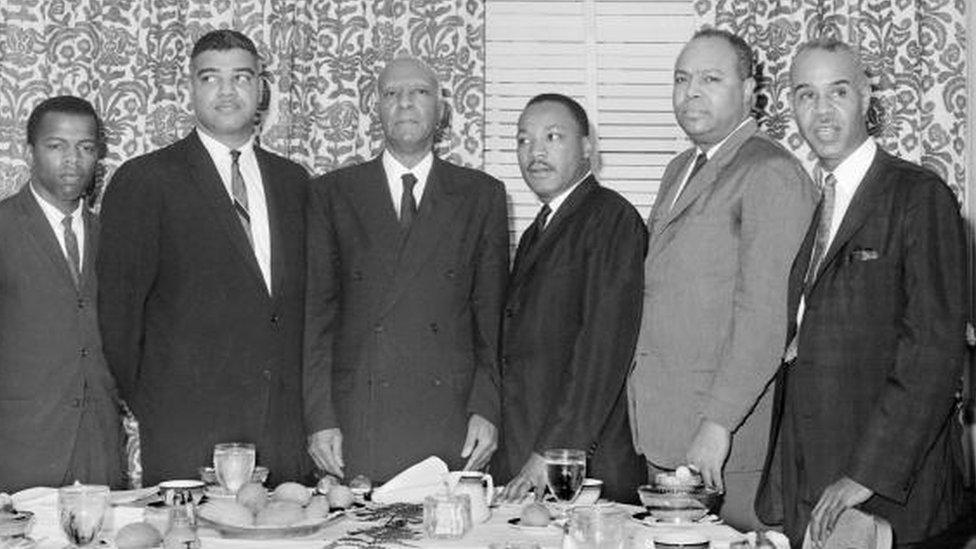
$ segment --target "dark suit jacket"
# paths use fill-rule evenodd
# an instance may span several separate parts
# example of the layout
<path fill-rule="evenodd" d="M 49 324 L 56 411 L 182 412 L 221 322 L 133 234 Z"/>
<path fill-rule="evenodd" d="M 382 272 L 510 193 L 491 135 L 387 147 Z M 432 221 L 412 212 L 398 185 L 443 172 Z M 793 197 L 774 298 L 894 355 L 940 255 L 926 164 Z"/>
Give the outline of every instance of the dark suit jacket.
<path fill-rule="evenodd" d="M 530 251 L 520 251 L 510 279 L 502 330 L 503 440 L 499 461 L 503 481 L 518 473 L 532 453 L 552 448 L 578 448 L 589 452 L 588 475 L 605 480 L 604 496 L 623 501 L 636 501 L 636 488 L 646 477 L 646 467 L 633 450 L 627 413 L 625 385 L 639 325 L 647 231 L 638 211 L 616 192 L 600 186 L 592 175 L 575 188 L 556 212 Z"/>
<path fill-rule="evenodd" d="M 272 294 L 267 291 L 252 250 L 210 156 L 194 132 L 175 144 L 127 162 L 118 169 L 105 195 L 102 210 L 103 242 L 97 265 L 101 284 L 100 315 L 107 359 L 140 424 L 145 483 L 151 484 L 167 478 L 196 477 L 197 467 L 211 463 L 213 444 L 226 441 L 256 442 L 259 463 L 270 467 L 272 483 L 302 477 L 310 463 L 305 454 L 301 399 L 301 348 L 304 310 L 306 173 L 299 165 L 261 149 L 255 150 L 266 194 L 271 240 Z"/>
<path fill-rule="evenodd" d="M 497 332 L 508 262 L 508 233 L 504 185 L 484 173 L 454 165 L 435 158 L 413 226 L 405 238 L 397 220 L 380 156 L 369 162 L 330 173 L 313 182 L 309 240 L 309 279 L 306 370 L 306 417 L 311 430 L 341 427 L 346 475 L 364 474 L 381 482 L 429 455 L 438 455 L 455 470 L 465 465 L 460 456 L 470 413 L 476 413 L 499 425 Z"/>
<path fill-rule="evenodd" d="M 778 518 L 768 513 L 782 503 L 786 529 L 794 543 L 801 540 L 811 512 L 825 487 L 845 475 L 876 492 L 861 508 L 890 521 L 898 543 L 917 542 L 947 527 L 961 513 L 962 469 L 959 425 L 954 412 L 964 353 L 966 263 L 964 231 L 954 195 L 933 173 L 879 151 L 855 194 L 813 285 L 807 291 L 796 362 L 780 371 L 779 388 L 781 400 L 773 427 L 773 443 L 758 506 L 768 522 Z M 791 319 L 793 323 L 819 217 L 817 213 L 791 274 Z M 771 479 L 772 463 L 783 468 Z M 782 482 L 782 501 L 773 486 Z"/>
<path fill-rule="evenodd" d="M 105 362 L 97 325 L 96 306 L 97 285 L 94 273 L 94 257 L 97 252 L 98 224 L 94 217 L 84 208 L 85 240 L 80 289 L 74 285 L 63 251 L 28 185 L 0 204 L 0 491 L 13 492 L 32 486 L 61 486 L 70 467 L 79 481 L 119 486 L 123 483 L 121 429 L 115 383 Z M 79 435 L 94 448 L 90 471 L 69 462 Z M 90 413 L 97 427 L 96 432 L 82 432 L 82 413 Z"/>

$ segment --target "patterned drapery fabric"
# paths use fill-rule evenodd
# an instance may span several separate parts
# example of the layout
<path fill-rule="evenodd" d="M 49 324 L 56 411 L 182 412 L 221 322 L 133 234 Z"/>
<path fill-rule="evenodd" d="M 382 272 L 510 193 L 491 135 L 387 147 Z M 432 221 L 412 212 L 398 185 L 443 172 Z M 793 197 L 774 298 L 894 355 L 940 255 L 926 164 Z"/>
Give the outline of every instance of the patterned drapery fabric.
<path fill-rule="evenodd" d="M 878 142 L 890 152 L 923 165 L 939 174 L 962 200 L 965 189 L 966 156 L 965 152 L 967 99 L 965 35 L 965 0 L 699 0 L 693 0 L 700 24 L 730 30 L 745 38 L 755 49 L 767 79 L 763 92 L 768 99 L 765 130 L 812 165 L 812 157 L 793 120 L 789 102 L 789 66 L 798 46 L 807 40 L 828 34 L 860 47 L 880 106 L 877 133 Z"/>
<path fill-rule="evenodd" d="M 271 91 L 270 104 L 261 126 L 263 146 L 299 162 L 315 175 L 372 157 L 381 147 L 381 128 L 373 115 L 376 71 L 397 54 L 411 54 L 426 60 L 439 76 L 450 108 L 450 124 L 438 143 L 439 153 L 462 165 L 482 166 L 484 113 L 484 3 L 479 0 L 52 0 L 3 0 L 0 4 L 0 199 L 14 193 L 27 179 L 25 124 L 32 107 L 48 96 L 70 93 L 91 100 L 104 119 L 108 149 L 102 180 L 127 159 L 169 144 L 187 133 L 193 124 L 188 91 L 188 57 L 195 39 L 214 28 L 234 28 L 252 37 L 261 53 Z"/>

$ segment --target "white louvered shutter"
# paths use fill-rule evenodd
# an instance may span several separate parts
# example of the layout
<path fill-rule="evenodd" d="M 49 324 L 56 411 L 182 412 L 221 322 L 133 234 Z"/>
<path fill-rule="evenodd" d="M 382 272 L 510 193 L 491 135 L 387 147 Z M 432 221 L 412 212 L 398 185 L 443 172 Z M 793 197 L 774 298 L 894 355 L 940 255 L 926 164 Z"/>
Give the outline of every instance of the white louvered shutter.
<path fill-rule="evenodd" d="M 646 219 L 668 160 L 690 144 L 675 122 L 670 103 L 674 60 L 695 29 L 692 3 L 688 0 L 486 0 L 486 134 L 485 171 L 505 181 L 512 204 L 513 244 L 533 219 L 539 204 L 520 176 L 515 153 L 516 121 L 527 100 L 538 93 L 559 92 L 577 99 L 585 107 L 596 132 L 599 160 L 597 175 L 601 183 L 625 195 Z"/>

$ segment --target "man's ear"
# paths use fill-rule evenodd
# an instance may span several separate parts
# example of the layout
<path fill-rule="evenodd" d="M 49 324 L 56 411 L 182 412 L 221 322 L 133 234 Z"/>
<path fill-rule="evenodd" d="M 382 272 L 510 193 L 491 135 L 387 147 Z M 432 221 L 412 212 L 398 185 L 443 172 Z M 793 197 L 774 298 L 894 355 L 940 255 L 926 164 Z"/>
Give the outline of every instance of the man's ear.
<path fill-rule="evenodd" d="M 592 134 L 588 136 L 580 136 L 582 147 L 582 155 L 584 159 L 591 160 L 593 155 L 594 149 L 594 145 L 592 139 Z"/>
<path fill-rule="evenodd" d="M 755 78 L 750 76 L 743 80 L 743 86 L 744 102 L 748 111 L 751 112 L 755 106 L 756 97 L 755 94 L 757 86 Z"/>

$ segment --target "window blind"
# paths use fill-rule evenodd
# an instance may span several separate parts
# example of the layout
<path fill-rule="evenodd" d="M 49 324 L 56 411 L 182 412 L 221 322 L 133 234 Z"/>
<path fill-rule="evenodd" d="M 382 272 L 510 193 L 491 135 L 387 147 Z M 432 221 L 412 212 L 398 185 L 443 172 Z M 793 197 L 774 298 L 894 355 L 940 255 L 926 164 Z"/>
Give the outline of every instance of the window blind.
<path fill-rule="evenodd" d="M 615 189 L 632 202 L 646 219 L 655 197 L 661 175 L 669 159 L 690 145 L 673 118 L 671 103 L 672 72 L 676 56 L 694 31 L 695 19 L 690 0 L 521 0 L 517 1 L 489 0 L 486 4 L 486 133 L 485 170 L 505 182 L 511 201 L 513 244 L 533 219 L 539 204 L 521 178 L 515 154 L 516 121 L 527 100 L 538 93 L 559 92 L 575 98 L 586 108 L 594 129 L 599 157 L 595 172 L 603 185 Z"/>

